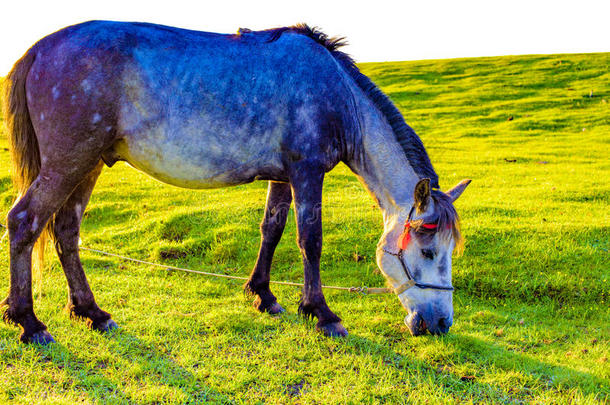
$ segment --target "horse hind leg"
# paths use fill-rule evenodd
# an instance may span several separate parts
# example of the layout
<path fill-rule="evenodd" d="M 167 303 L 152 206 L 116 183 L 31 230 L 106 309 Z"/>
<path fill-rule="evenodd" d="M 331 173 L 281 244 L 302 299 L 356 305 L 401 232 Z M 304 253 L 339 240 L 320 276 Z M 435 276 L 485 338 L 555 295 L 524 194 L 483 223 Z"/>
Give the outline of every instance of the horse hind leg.
<path fill-rule="evenodd" d="M 74 190 L 68 199 L 55 215 L 53 230 L 56 250 L 68 283 L 69 293 L 67 309 L 73 319 L 84 319 L 90 328 L 102 332 L 117 328 L 117 324 L 112 320 L 110 314 L 100 309 L 95 300 L 83 269 L 79 254 L 78 242 L 79 242 L 80 227 L 84 211 L 103 166 L 102 160 L 96 167 Z"/>
<path fill-rule="evenodd" d="M 53 170 L 41 169 L 38 175 L 21 198 L 10 211 L 7 217 L 10 245 L 10 285 L 8 298 L 2 303 L 8 307 L 4 313 L 3 320 L 18 325 L 23 329 L 20 340 L 25 343 L 37 343 L 44 344 L 54 341 L 45 326 L 36 316 L 33 309 L 31 258 L 34 244 L 51 218 L 64 203 L 78 184 L 92 168 L 81 161 L 81 167 L 69 167 L 55 166 Z"/>
<path fill-rule="evenodd" d="M 10 284 L 8 297 L 2 301 L 2 306 L 6 308 L 2 316 L 5 322 L 22 327 L 20 339 L 23 343 L 33 343 L 46 344 L 54 341 L 46 327 L 36 316 L 33 309 L 31 258 L 34 244 L 52 214 L 49 210 L 45 210 L 37 203 L 36 192 L 41 182 L 35 181 L 31 188 L 8 213 L 7 218 L 10 246 Z"/>
<path fill-rule="evenodd" d="M 270 280 L 270 272 L 272 260 L 276 247 L 280 240 L 285 226 L 290 205 L 292 200 L 290 185 L 286 183 L 269 182 L 267 199 L 266 203 L 264 216 L 260 226 L 261 234 L 261 242 L 259 252 L 255 266 L 251 274 L 249 279 L 244 286 L 246 292 L 257 296 L 254 302 L 254 306 L 260 311 L 275 314 L 281 313 L 285 310 L 277 303 L 277 299 L 271 291 L 269 286 Z"/>

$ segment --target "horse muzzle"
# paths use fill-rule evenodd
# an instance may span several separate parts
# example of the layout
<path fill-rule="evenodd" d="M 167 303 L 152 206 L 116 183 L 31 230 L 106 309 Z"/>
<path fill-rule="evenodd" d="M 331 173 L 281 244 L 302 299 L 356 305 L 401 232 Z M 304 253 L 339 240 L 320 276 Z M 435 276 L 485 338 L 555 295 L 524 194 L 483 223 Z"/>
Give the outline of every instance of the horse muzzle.
<path fill-rule="evenodd" d="M 414 311 L 406 317 L 404 321 L 410 332 L 414 336 L 424 335 L 427 331 L 434 335 L 446 334 L 453 323 L 453 317 L 431 311 Z"/>

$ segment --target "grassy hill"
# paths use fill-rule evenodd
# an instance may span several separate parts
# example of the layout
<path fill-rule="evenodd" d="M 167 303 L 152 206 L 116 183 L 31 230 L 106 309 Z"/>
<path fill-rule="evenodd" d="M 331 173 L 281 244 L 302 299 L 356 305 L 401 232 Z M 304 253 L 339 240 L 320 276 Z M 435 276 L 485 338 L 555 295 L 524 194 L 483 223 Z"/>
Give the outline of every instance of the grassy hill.
<path fill-rule="evenodd" d="M 44 348 L 17 344 L 18 329 L 0 324 L 0 400 L 22 403 L 125 402 L 145 403 L 260 402 L 284 403 L 373 402 L 601 403 L 610 399 L 609 345 L 610 327 L 610 159 L 610 53 L 573 55 L 547 55 L 364 64 L 360 67 L 392 98 L 425 143 L 445 189 L 467 177 L 474 181 L 456 204 L 467 241 L 464 256 L 454 259 L 455 323 L 448 336 L 411 338 L 403 323 L 404 311 L 393 295 L 365 296 L 327 290 L 329 304 L 342 318 L 351 335 L 341 340 L 325 339 L 313 331 L 313 323 L 295 315 L 299 293 L 296 287 L 274 287 L 278 299 L 289 311 L 278 319 L 257 314 L 241 291 L 241 283 L 155 269 L 83 252 L 83 262 L 100 306 L 113 314 L 122 329 L 107 337 L 69 320 L 61 309 L 66 301 L 66 283 L 56 258 L 51 261 L 35 303 L 37 313 L 59 343 Z M 255 261 L 266 188 L 265 182 L 215 191 L 188 191 L 161 184 L 121 163 L 103 173 L 88 208 L 82 234 L 83 245 L 160 263 L 246 276 Z M 374 250 L 382 229 L 380 213 L 346 166 L 338 166 L 327 178 L 324 197 L 323 283 L 347 286 L 384 286 L 384 281 L 374 263 Z M 275 257 L 273 280 L 301 281 L 303 272 L 295 242 L 295 224 L 292 215 Z M 12 203 L 6 140 L 0 137 L 0 215 L 4 218 Z M 5 274 L 0 280 L 0 290 L 8 287 L 8 249 L 4 240 L 0 262 Z"/>

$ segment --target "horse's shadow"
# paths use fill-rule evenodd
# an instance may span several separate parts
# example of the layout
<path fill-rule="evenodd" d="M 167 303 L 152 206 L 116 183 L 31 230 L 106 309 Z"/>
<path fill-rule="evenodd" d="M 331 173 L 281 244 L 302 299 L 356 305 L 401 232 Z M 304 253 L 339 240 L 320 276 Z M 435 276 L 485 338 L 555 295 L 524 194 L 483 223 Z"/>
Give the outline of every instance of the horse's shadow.
<path fill-rule="evenodd" d="M 128 403 L 161 400 L 147 397 L 141 392 L 134 392 L 134 386 L 143 385 L 141 379 L 153 385 L 162 384 L 165 392 L 174 391 L 174 399 L 187 403 L 231 402 L 231 396 L 220 392 L 205 381 L 205 376 L 197 375 L 197 370 L 179 364 L 161 342 L 148 342 L 122 328 L 104 335 L 106 343 L 99 345 L 99 350 L 107 350 L 105 354 L 95 356 L 95 361 L 58 342 L 45 347 L 33 346 L 38 353 L 40 362 L 50 363 L 65 373 L 72 387 L 86 394 L 93 402 L 107 402 Z M 389 335 L 385 344 L 352 332 L 346 339 L 334 339 L 331 344 L 341 347 L 340 353 L 358 357 L 368 357 L 371 362 L 383 365 L 411 378 L 413 369 L 422 370 L 432 377 L 439 389 L 449 397 L 456 397 L 456 384 L 470 387 L 466 392 L 484 392 L 511 395 L 503 392 L 507 387 L 480 379 L 478 375 L 462 375 L 450 365 L 455 362 L 461 362 L 465 359 L 453 361 L 451 355 L 441 356 L 444 360 L 429 358 L 423 359 L 404 350 L 397 351 L 392 346 L 391 340 L 398 341 L 413 339 L 421 341 L 422 346 L 431 339 L 439 339 L 453 347 L 458 354 L 468 352 L 467 361 L 496 368 L 502 372 L 521 371 L 546 384 L 548 390 L 559 391 L 565 389 L 567 376 L 574 377 L 573 382 L 567 384 L 567 389 L 577 387 L 583 395 L 599 395 L 610 390 L 608 382 L 591 374 L 568 367 L 539 361 L 526 354 L 517 353 L 479 338 L 453 332 L 443 337 L 423 336 L 415 338 L 408 336 L 407 332 L 396 330 Z M 304 323 L 313 330 L 314 320 L 306 320 L 294 313 L 287 313 L 264 325 L 264 329 L 280 333 L 293 327 L 298 323 Z M 511 388 L 513 395 L 527 394 L 528 386 L 517 386 Z M 314 340 L 311 344 L 327 345 L 330 341 L 320 335 L 318 343 Z M 236 331 L 249 340 L 249 332 L 240 329 Z M 409 346 L 415 349 L 419 343 L 410 341 Z M 560 375 L 564 381 L 555 382 L 555 375 Z M 222 327 L 230 329 L 236 326 L 229 323 Z M 93 335 L 84 339 L 97 340 Z"/>
<path fill-rule="evenodd" d="M 173 399 L 183 403 L 225 403 L 231 401 L 228 397 L 203 382 L 201 378 L 196 376 L 173 360 L 170 354 L 151 343 L 147 343 L 124 329 L 119 329 L 103 334 L 108 343 L 99 349 L 108 351 L 107 355 L 97 356 L 95 363 L 59 342 L 44 346 L 37 345 L 21 346 L 25 350 L 36 350 L 38 363 L 51 363 L 53 367 L 63 371 L 71 388 L 84 393 L 95 403 L 117 403 L 162 402 L 163 398 L 155 398 L 141 390 L 135 392 L 133 387 L 127 387 L 125 383 L 130 379 L 138 380 L 143 378 L 154 384 L 162 384 L 166 395 L 172 395 Z M 139 381 L 134 385 L 141 385 Z M 91 331 L 87 333 L 98 333 Z"/>
<path fill-rule="evenodd" d="M 457 400 L 470 393 L 488 393 L 502 397 L 531 398 L 533 386 L 540 387 L 545 391 L 562 394 L 568 397 L 574 394 L 596 398 L 610 398 L 610 383 L 602 377 L 587 371 L 580 370 L 577 365 L 572 366 L 537 359 L 535 354 L 528 354 L 528 348 L 515 345 L 506 345 L 471 335 L 466 332 L 450 331 L 447 335 L 439 336 L 426 335 L 413 338 L 406 328 L 393 327 L 388 331 L 386 327 L 362 332 L 350 327 L 348 318 L 345 325 L 350 331 L 349 337 L 335 341 L 342 354 L 358 357 L 368 357 L 371 363 L 394 369 L 408 378 L 412 378 L 414 370 L 421 370 L 428 374 L 444 394 Z M 296 315 L 290 315 L 280 320 L 287 323 L 308 322 L 312 328 L 315 321 L 299 321 Z M 431 349 L 431 342 L 433 352 L 423 357 L 416 354 L 417 349 Z M 334 302 L 351 300 L 354 296 L 334 295 Z M 366 337 L 370 333 L 385 335 L 381 339 L 372 336 Z M 503 378 L 495 379 L 492 374 L 503 374 Z M 358 316 L 356 308 L 349 318 L 354 318 Z M 427 377 L 420 376 L 418 382 L 424 382 Z M 402 341 L 405 345 L 405 349 L 398 347 Z M 320 337 L 321 346 L 327 339 Z M 507 378 L 511 381 L 507 386 Z M 471 370 L 468 374 L 464 370 Z"/>
<path fill-rule="evenodd" d="M 495 368 L 504 373 L 522 372 L 537 380 L 537 384 L 544 384 L 548 390 L 558 392 L 576 388 L 580 389 L 583 395 L 610 395 L 610 385 L 607 381 L 592 374 L 561 365 L 545 363 L 529 356 L 511 351 L 499 345 L 495 345 L 479 338 L 450 332 L 450 335 L 439 337 L 428 335 L 417 337 L 404 336 L 404 339 L 441 339 L 450 343 L 458 353 L 466 350 L 470 351 L 470 359 L 476 357 L 479 364 L 485 364 L 486 368 Z M 359 355 L 365 354 L 382 363 L 387 367 L 392 367 L 399 371 L 407 371 L 412 368 L 427 371 L 434 376 L 434 380 L 446 395 L 456 397 L 456 384 L 471 385 L 469 392 L 494 392 L 500 395 L 531 395 L 527 382 L 520 386 L 518 382 L 514 382 L 508 393 L 502 391 L 506 389 L 501 383 L 495 384 L 479 380 L 477 375 L 465 375 L 455 370 L 452 364 L 457 362 L 450 358 L 445 361 L 436 359 L 425 360 L 392 350 L 389 345 L 379 344 L 367 338 L 351 334 L 344 345 L 344 352 Z"/>

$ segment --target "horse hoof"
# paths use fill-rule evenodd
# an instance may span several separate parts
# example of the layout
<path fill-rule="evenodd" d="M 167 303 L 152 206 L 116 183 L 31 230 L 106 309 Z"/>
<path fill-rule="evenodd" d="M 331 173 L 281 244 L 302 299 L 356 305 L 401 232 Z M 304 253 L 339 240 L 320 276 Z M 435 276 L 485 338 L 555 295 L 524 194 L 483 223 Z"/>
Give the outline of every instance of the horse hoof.
<path fill-rule="evenodd" d="M 347 329 L 339 322 L 335 322 L 320 326 L 316 326 L 316 329 L 321 332 L 328 337 L 347 337 L 348 333 Z"/>
<path fill-rule="evenodd" d="M 46 330 L 42 330 L 44 331 L 37 332 L 29 336 L 22 334 L 20 339 L 23 343 L 32 344 L 46 345 L 50 343 L 54 343 L 55 341 L 51 334 Z"/>
<path fill-rule="evenodd" d="M 260 297 L 258 297 L 254 300 L 253 305 L 258 311 L 263 313 L 266 312 L 270 314 L 271 315 L 276 315 L 285 312 L 284 308 L 280 305 L 276 301 L 269 305 L 264 303 L 263 302 Z"/>
<path fill-rule="evenodd" d="M 102 322 L 94 327 L 94 329 L 98 331 L 103 333 L 111 331 L 119 328 L 118 324 L 114 321 L 111 319 L 105 320 L 107 321 Z"/>
<path fill-rule="evenodd" d="M 276 302 L 275 303 L 270 306 L 270 307 L 266 309 L 266 312 L 270 314 L 271 315 L 276 315 L 285 312 L 285 309 L 280 305 Z"/>

